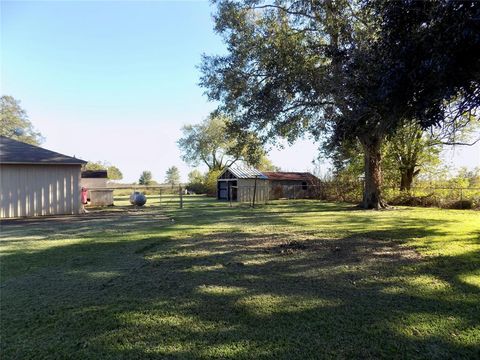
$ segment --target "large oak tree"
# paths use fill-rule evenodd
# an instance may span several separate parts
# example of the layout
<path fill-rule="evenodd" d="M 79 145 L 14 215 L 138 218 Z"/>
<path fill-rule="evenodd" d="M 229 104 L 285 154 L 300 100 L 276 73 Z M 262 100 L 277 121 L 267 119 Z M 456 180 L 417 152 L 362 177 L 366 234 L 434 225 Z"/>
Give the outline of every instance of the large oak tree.
<path fill-rule="evenodd" d="M 319 139 L 326 135 L 334 145 L 357 138 L 363 146 L 365 157 L 365 185 L 362 206 L 366 208 L 380 208 L 384 206 L 381 196 L 381 148 L 383 140 L 407 119 L 415 119 L 422 127 L 443 126 L 448 115 L 452 118 L 478 107 L 479 89 L 478 80 L 479 58 L 471 55 L 478 53 L 480 42 L 478 35 L 479 4 L 464 1 L 462 6 L 448 1 L 426 2 L 398 1 L 377 1 L 373 2 L 338 0 L 282 1 L 269 2 L 252 0 L 240 1 L 221 0 L 216 2 L 215 28 L 227 44 L 228 54 L 221 56 L 206 56 L 202 64 L 203 76 L 201 81 L 210 99 L 221 101 L 220 109 L 233 119 L 231 128 L 235 131 L 254 131 L 266 141 L 272 141 L 278 136 L 293 140 L 307 132 Z M 453 114 L 446 114 L 446 105 L 453 99 L 460 99 Z"/>

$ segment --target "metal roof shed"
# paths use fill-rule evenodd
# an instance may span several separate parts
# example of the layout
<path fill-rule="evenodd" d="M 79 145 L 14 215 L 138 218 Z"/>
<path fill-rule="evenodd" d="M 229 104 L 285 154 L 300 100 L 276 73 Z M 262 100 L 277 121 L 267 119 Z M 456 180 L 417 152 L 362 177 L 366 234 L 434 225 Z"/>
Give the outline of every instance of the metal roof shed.
<path fill-rule="evenodd" d="M 252 167 L 238 165 L 226 168 L 219 176 L 217 182 L 217 198 L 220 200 L 227 200 L 243 202 L 251 202 L 255 192 L 255 201 L 259 202 L 268 200 L 268 183 L 267 178 L 263 173 Z"/>
<path fill-rule="evenodd" d="M 48 215 L 71 214 L 78 214 L 81 208 L 80 199 L 80 182 L 81 166 L 86 163 L 85 161 L 36 146 L 0 136 L 0 218 L 24 217 Z"/>

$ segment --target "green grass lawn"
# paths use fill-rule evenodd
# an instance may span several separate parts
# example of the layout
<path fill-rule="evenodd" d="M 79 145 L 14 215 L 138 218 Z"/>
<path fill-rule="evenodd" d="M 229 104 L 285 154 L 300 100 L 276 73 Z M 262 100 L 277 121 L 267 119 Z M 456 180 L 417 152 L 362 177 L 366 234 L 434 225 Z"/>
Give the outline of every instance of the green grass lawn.
<path fill-rule="evenodd" d="M 280 201 L 253 209 L 221 203 L 201 197 L 186 197 L 185 209 L 179 210 L 173 200 L 161 204 L 149 198 L 149 207 L 136 212 L 123 209 L 73 218 L 5 222 L 1 230 L 1 359 L 203 359 L 328 359 L 332 358 L 471 359 L 480 357 L 480 212 L 423 208 L 401 208 L 385 211 L 362 211 L 345 204 L 322 203 L 314 201 Z"/>

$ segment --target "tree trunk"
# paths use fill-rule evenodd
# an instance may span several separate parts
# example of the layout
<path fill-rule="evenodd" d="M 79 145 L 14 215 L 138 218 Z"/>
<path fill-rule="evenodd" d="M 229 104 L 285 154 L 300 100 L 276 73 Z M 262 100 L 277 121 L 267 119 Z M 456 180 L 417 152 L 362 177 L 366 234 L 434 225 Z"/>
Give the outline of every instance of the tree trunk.
<path fill-rule="evenodd" d="M 364 138 L 360 139 L 364 149 L 365 169 L 365 176 L 363 200 L 360 206 L 365 209 L 379 209 L 386 208 L 386 203 L 382 200 L 381 191 L 382 178 L 381 169 L 381 138 L 374 136 L 367 136 Z"/>
<path fill-rule="evenodd" d="M 408 191 L 411 189 L 413 182 L 414 177 L 419 173 L 419 170 L 415 170 L 415 167 L 409 167 L 401 170 L 401 176 L 400 191 Z"/>

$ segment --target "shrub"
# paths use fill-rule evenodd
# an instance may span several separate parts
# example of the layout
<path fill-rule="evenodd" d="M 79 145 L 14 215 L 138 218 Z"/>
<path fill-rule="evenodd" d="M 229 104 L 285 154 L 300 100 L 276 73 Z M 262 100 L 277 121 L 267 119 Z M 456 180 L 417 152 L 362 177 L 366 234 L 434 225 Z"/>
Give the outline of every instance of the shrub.
<path fill-rule="evenodd" d="M 443 208 L 452 209 L 470 209 L 474 208 L 474 204 L 472 200 L 456 200 L 458 201 L 454 201 L 448 202 L 442 205 Z"/>
<path fill-rule="evenodd" d="M 216 196 L 217 194 L 217 179 L 221 172 L 220 170 L 212 170 L 207 173 L 205 177 L 205 181 L 206 193 L 209 196 Z"/>
<path fill-rule="evenodd" d="M 430 207 L 434 206 L 438 206 L 441 201 L 432 193 L 422 196 L 417 196 L 410 193 L 401 193 L 389 201 L 390 204 L 394 205 L 413 206 Z"/>

